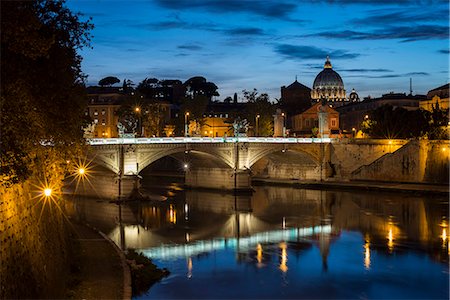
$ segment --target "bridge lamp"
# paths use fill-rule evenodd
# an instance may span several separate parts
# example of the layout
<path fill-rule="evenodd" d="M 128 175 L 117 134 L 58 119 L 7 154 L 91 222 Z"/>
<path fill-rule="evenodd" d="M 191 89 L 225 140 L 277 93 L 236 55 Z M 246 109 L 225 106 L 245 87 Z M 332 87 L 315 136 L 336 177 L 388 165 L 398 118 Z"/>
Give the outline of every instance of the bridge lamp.
<path fill-rule="evenodd" d="M 282 135 L 283 133 L 283 138 L 287 137 L 286 136 L 286 116 L 284 112 L 280 115 L 283 117 L 283 130 Z"/>
<path fill-rule="evenodd" d="M 364 118 L 365 120 L 369 119 L 369 115 L 366 114 Z"/>
<path fill-rule="evenodd" d="M 190 112 L 185 112 L 185 137 L 189 136 L 188 135 L 188 129 L 189 131 L 188 124 L 188 118 L 190 114 L 188 113 Z"/>
<path fill-rule="evenodd" d="M 186 163 L 184 163 L 183 167 L 186 171 L 189 167 L 190 166 Z"/>
<path fill-rule="evenodd" d="M 135 107 L 135 112 L 138 113 L 140 112 L 140 108 L 139 107 Z"/>
<path fill-rule="evenodd" d="M 84 175 L 86 171 L 85 168 L 82 167 L 78 169 L 78 174 L 82 176 Z"/>
<path fill-rule="evenodd" d="M 259 134 L 259 121 L 258 123 L 260 116 L 261 115 L 257 114 L 256 117 L 255 133 L 256 136 L 260 135 Z"/>

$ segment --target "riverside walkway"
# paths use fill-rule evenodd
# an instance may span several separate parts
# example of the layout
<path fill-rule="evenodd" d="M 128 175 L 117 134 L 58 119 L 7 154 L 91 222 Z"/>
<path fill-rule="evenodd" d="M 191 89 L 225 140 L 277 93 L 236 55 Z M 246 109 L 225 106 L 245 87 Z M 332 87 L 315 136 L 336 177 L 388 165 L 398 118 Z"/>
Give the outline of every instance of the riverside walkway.
<path fill-rule="evenodd" d="M 104 236 L 95 230 L 85 225 L 72 221 L 71 226 L 74 232 L 73 235 L 74 243 L 78 249 L 75 249 L 76 260 L 76 264 L 79 269 L 71 275 L 72 285 L 68 287 L 67 294 L 67 298 L 76 299 L 131 299 L 131 281 L 128 268 L 118 248 L 109 240 Z"/>

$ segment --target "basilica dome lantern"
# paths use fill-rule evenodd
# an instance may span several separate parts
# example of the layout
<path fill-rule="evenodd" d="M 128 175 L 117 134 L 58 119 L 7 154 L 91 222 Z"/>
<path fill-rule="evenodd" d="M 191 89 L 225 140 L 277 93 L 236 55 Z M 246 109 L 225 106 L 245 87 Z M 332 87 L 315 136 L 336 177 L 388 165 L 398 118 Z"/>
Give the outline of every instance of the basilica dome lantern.
<path fill-rule="evenodd" d="M 341 77 L 337 72 L 332 69 L 332 66 L 328 56 L 324 66 L 324 68 L 316 77 L 313 84 L 313 88 L 311 92 L 311 97 L 313 101 L 318 102 L 322 100 L 320 99 L 325 99 L 329 102 L 335 102 L 336 106 L 338 106 L 346 101 L 346 94 L 343 81 Z"/>

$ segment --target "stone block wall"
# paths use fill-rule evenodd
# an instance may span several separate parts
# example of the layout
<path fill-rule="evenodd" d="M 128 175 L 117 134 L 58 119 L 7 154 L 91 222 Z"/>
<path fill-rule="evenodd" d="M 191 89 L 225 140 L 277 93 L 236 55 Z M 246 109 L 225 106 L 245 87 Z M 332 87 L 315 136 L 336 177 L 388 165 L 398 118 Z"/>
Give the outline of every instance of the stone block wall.
<path fill-rule="evenodd" d="M 22 184 L 17 184 L 11 187 L 0 189 L 0 283 L 0 299 L 37 298 L 64 298 L 65 284 L 68 272 L 70 255 L 68 251 L 70 242 L 67 225 L 63 215 L 63 208 L 64 204 L 62 198 L 54 201 L 44 201 L 36 191 L 39 183 L 28 181 Z"/>
<path fill-rule="evenodd" d="M 449 156 L 450 146 L 449 141 L 436 141 L 423 140 L 419 141 L 412 141 L 396 151 L 381 157 L 370 164 L 364 165 L 352 172 L 351 179 L 405 182 L 418 182 L 431 183 L 448 184 L 449 176 Z"/>

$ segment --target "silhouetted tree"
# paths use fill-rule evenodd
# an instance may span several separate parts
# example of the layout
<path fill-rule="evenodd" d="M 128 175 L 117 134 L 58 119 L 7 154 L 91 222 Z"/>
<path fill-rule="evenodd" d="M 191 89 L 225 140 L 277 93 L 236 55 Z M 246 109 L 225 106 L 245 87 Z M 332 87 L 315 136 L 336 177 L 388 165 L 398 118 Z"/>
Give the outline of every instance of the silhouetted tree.
<path fill-rule="evenodd" d="M 371 112 L 370 113 L 370 119 L 365 121 L 362 127 L 362 131 L 374 138 L 386 138 L 390 139 L 397 138 L 411 138 L 424 136 L 429 132 L 430 126 L 430 113 L 421 109 L 410 111 L 400 107 L 395 108 L 390 105 L 384 105 Z"/>
<path fill-rule="evenodd" d="M 81 126 L 86 103 L 84 84 L 85 77 L 80 69 L 81 56 L 77 55 L 77 50 L 89 45 L 90 37 L 89 31 L 94 27 L 89 21 L 81 22 L 78 15 L 73 13 L 65 6 L 63 1 L 38 0 L 34 1 L 1 1 L 1 93 L 1 169 L 1 182 L 11 183 L 23 180 L 30 174 L 30 162 L 42 141 L 51 141 L 60 158 L 64 157 L 82 137 Z"/>
<path fill-rule="evenodd" d="M 244 99 L 246 100 L 247 104 L 245 113 L 245 117 L 253 128 L 255 134 L 257 130 L 259 136 L 273 136 L 273 116 L 275 112 L 275 108 L 273 104 L 269 101 L 269 97 L 267 93 L 258 94 L 258 90 L 254 89 L 251 91 L 243 90 Z M 256 119 L 258 115 L 258 128 L 256 131 Z"/>
<path fill-rule="evenodd" d="M 120 81 L 117 77 L 111 76 L 109 76 L 102 79 L 98 82 L 98 85 L 103 86 L 101 87 L 107 86 L 111 86 L 117 83 L 120 83 Z"/>
<path fill-rule="evenodd" d="M 207 82 L 207 81 L 204 77 L 200 76 L 189 78 L 184 84 L 186 88 L 186 92 L 188 97 L 194 98 L 200 95 L 206 96 L 205 97 L 209 100 L 207 101 L 211 101 L 212 97 L 215 96 L 219 96 L 219 93 L 217 91 L 218 87 L 213 83 L 211 82 Z"/>

